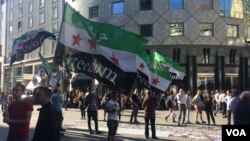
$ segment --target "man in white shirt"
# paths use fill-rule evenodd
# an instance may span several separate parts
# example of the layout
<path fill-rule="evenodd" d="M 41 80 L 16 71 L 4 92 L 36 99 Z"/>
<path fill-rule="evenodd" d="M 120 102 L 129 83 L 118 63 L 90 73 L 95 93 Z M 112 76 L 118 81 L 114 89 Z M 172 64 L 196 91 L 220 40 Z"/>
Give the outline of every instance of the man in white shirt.
<path fill-rule="evenodd" d="M 183 89 L 180 89 L 179 92 L 176 97 L 177 99 L 177 101 L 179 109 L 178 125 L 179 127 L 180 125 L 180 123 L 182 115 L 183 113 L 183 117 L 182 124 L 186 124 L 184 123 L 185 121 L 186 111 L 186 107 L 187 97 Z"/>
<path fill-rule="evenodd" d="M 117 129 L 118 127 L 119 119 L 119 115 L 120 109 L 118 101 L 117 103 L 117 99 L 118 95 L 117 94 L 113 92 L 112 96 L 111 94 L 111 99 L 107 102 L 105 110 L 108 114 L 107 127 L 108 125 L 108 141 L 114 141 L 114 137 L 116 134 Z"/>

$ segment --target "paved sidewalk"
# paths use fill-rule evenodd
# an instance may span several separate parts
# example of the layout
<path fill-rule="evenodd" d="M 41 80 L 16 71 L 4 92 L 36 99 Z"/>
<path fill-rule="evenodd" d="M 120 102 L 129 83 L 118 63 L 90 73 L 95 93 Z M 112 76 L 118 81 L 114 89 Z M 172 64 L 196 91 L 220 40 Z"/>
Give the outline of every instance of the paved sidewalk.
<path fill-rule="evenodd" d="M 156 124 L 156 133 L 160 140 L 171 140 L 186 141 L 199 140 L 206 141 L 204 140 L 221 141 L 221 124 L 226 124 L 226 119 L 220 117 L 216 117 L 216 123 L 219 125 L 214 126 L 202 124 L 200 125 L 193 124 L 189 124 L 185 126 L 178 127 L 177 124 L 178 123 L 166 122 L 164 118 L 169 111 L 157 111 Z M 90 135 L 87 129 L 87 121 L 80 119 L 80 109 L 70 109 L 66 111 L 63 109 L 64 121 L 63 125 L 67 130 L 62 138 L 62 141 L 80 141 L 84 140 L 88 141 L 95 140 L 107 140 L 107 133 L 108 129 L 105 121 L 103 121 L 103 110 L 99 110 L 98 114 L 99 122 L 99 130 L 102 131 L 102 134 L 96 135 Z M 153 140 L 151 139 L 145 139 L 144 134 L 144 122 L 143 115 L 144 113 L 141 109 L 139 112 L 138 119 L 141 124 L 131 124 L 128 122 L 130 117 L 131 110 L 126 110 L 123 114 L 121 121 L 119 124 L 118 130 L 117 141 L 124 141 L 129 140 L 133 141 L 148 140 Z M 8 128 L 7 124 L 2 123 L 2 116 L 0 116 L 0 141 L 5 141 L 7 136 Z M 35 110 L 40 106 L 34 106 L 34 112 L 32 113 L 32 117 L 30 129 L 30 136 L 32 137 L 37 120 L 38 116 L 38 112 Z M 194 122 L 194 111 L 191 112 L 191 122 L 195 123 Z M 203 115 L 205 122 L 206 120 L 206 116 L 204 112 Z M 94 127 L 94 125 L 91 126 Z"/>

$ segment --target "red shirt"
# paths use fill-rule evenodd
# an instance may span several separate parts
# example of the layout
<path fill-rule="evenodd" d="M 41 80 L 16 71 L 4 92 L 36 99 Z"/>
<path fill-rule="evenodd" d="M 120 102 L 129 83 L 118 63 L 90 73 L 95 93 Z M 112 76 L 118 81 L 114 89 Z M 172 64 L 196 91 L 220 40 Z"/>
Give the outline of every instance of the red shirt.
<path fill-rule="evenodd" d="M 23 100 L 19 102 L 14 102 L 10 105 L 8 110 L 9 112 L 10 119 L 18 120 L 19 119 L 25 119 L 26 117 L 26 113 L 30 111 L 33 111 L 33 106 L 31 101 L 25 100 Z M 24 139 L 28 139 L 29 135 L 29 124 L 15 124 L 11 123 L 9 126 L 9 130 L 8 139 L 20 139 L 20 140 Z"/>

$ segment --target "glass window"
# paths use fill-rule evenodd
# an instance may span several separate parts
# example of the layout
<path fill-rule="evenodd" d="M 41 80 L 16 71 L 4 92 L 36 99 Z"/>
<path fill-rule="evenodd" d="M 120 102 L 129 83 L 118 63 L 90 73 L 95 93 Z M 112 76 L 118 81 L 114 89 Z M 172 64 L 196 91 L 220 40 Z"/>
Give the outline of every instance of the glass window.
<path fill-rule="evenodd" d="M 25 66 L 27 67 L 23 67 L 23 73 L 26 74 L 32 74 L 33 72 L 33 66 Z"/>
<path fill-rule="evenodd" d="M 33 25 L 33 17 L 31 16 L 29 17 L 28 18 L 28 28 L 31 28 Z"/>
<path fill-rule="evenodd" d="M 44 0 L 40 0 L 39 5 L 40 8 L 43 8 L 45 5 L 45 1 Z"/>
<path fill-rule="evenodd" d="M 213 34 L 213 25 L 209 23 L 202 23 L 204 24 L 200 24 L 200 36 L 212 36 Z"/>
<path fill-rule="evenodd" d="M 52 0 L 52 2 L 57 2 L 59 0 Z"/>
<path fill-rule="evenodd" d="M 21 18 L 23 14 L 23 7 L 19 7 L 18 10 L 18 18 Z"/>
<path fill-rule="evenodd" d="M 118 2 L 113 2 L 112 5 L 112 14 L 120 14 L 124 13 L 124 2 L 122 1 Z"/>
<path fill-rule="evenodd" d="M 152 25 L 151 24 L 149 25 L 141 25 L 141 36 L 146 36 L 147 37 L 152 36 L 153 31 L 152 30 Z"/>
<path fill-rule="evenodd" d="M 173 60 L 177 62 L 178 63 L 180 63 L 180 48 L 174 48 L 173 53 Z"/>
<path fill-rule="evenodd" d="M 18 21 L 18 31 L 21 31 L 22 29 L 22 22 L 20 21 Z"/>
<path fill-rule="evenodd" d="M 238 26 L 236 25 L 227 25 L 227 36 L 230 37 L 238 37 Z"/>
<path fill-rule="evenodd" d="M 18 4 L 22 4 L 23 2 L 23 0 L 18 0 Z"/>
<path fill-rule="evenodd" d="M 14 3 L 12 2 L 15 0 L 9 0 L 10 2 L 10 8 L 13 8 Z"/>
<path fill-rule="evenodd" d="M 183 0 L 171 0 L 168 2 L 170 2 L 169 6 L 170 4 L 170 9 L 183 9 L 184 7 Z"/>
<path fill-rule="evenodd" d="M 140 0 L 140 6 L 141 10 L 151 10 L 152 8 L 152 0 Z"/>
<path fill-rule="evenodd" d="M 97 6 L 93 6 L 95 7 L 90 7 L 89 10 L 89 16 L 90 20 L 92 18 L 97 18 L 99 15 L 99 7 Z"/>
<path fill-rule="evenodd" d="M 13 20 L 13 16 L 12 11 L 9 11 L 9 15 L 10 13 L 9 17 L 9 21 L 12 21 Z"/>
<path fill-rule="evenodd" d="M 57 33 L 58 31 L 58 24 L 59 23 L 56 22 L 52 23 L 52 31 L 53 33 Z"/>
<path fill-rule="evenodd" d="M 207 10 L 212 9 L 213 4 L 213 0 L 199 0 L 200 4 L 200 8 L 204 10 Z"/>
<path fill-rule="evenodd" d="M 203 51 L 202 62 L 205 64 L 209 64 L 210 50 L 210 48 L 204 48 Z"/>
<path fill-rule="evenodd" d="M 13 32 L 13 26 L 11 24 L 9 27 L 9 34 L 12 34 Z"/>
<path fill-rule="evenodd" d="M 230 17 L 239 18 L 243 18 L 243 0 L 220 0 L 220 4 L 221 12 L 220 14 L 223 16 Z"/>
<path fill-rule="evenodd" d="M 39 23 L 41 24 L 45 22 L 45 16 L 44 11 L 43 11 L 39 13 Z"/>
<path fill-rule="evenodd" d="M 58 16 L 58 6 L 53 6 L 52 9 L 52 19 L 56 19 Z"/>
<path fill-rule="evenodd" d="M 29 1 L 28 6 L 28 13 L 31 13 L 33 10 L 33 5 L 32 1 Z"/>
<path fill-rule="evenodd" d="M 229 63 L 233 65 L 235 64 L 236 56 L 236 49 L 231 49 L 229 55 Z"/>
<path fill-rule="evenodd" d="M 170 36 L 180 36 L 184 35 L 184 24 L 182 23 L 171 23 L 170 26 Z"/>

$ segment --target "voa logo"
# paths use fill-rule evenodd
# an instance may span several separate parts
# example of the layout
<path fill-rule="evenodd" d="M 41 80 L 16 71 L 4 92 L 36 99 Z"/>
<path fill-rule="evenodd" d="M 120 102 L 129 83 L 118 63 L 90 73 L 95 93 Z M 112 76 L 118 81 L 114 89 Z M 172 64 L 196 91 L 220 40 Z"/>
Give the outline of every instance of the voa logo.
<path fill-rule="evenodd" d="M 234 135 L 232 136 L 246 136 L 245 130 L 243 129 L 239 130 L 241 129 L 226 129 L 226 131 L 228 136 Z"/>

